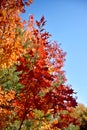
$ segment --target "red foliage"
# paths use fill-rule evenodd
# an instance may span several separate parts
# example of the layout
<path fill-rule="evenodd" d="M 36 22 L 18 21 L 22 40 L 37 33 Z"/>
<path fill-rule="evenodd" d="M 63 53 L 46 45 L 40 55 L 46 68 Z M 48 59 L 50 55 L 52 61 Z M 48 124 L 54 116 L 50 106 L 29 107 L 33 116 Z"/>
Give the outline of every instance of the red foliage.
<path fill-rule="evenodd" d="M 19 59 L 20 65 L 17 66 L 18 71 L 21 70 L 22 72 L 22 74 L 20 76 L 20 81 L 24 86 L 21 90 L 20 94 L 15 103 L 15 104 L 17 107 L 17 111 L 20 118 L 21 119 L 23 119 L 25 117 L 26 119 L 33 118 L 34 118 L 34 114 L 33 110 L 35 109 L 42 110 L 46 113 L 51 109 L 52 110 L 52 114 L 55 115 L 55 113 L 59 112 L 62 110 L 69 110 L 77 105 L 76 101 L 73 97 L 72 94 L 74 93 L 72 89 L 68 86 L 65 85 L 66 79 L 64 73 L 64 71 L 62 70 L 64 59 L 65 61 L 65 53 L 64 53 L 56 42 L 52 43 L 48 43 L 48 41 L 49 33 L 45 32 L 44 29 L 42 28 L 45 23 L 44 18 L 43 16 L 39 23 L 37 20 L 36 22 L 36 26 L 37 24 L 38 28 L 39 29 L 33 28 L 33 36 L 34 36 L 33 40 L 34 48 L 32 49 L 29 48 L 27 55 L 32 58 L 30 59 L 25 56 L 24 56 Z M 32 64 L 32 59 L 37 52 L 37 56 L 33 63 Z M 43 29 L 43 31 L 39 31 L 42 30 Z M 38 40 L 38 44 L 37 42 Z"/>

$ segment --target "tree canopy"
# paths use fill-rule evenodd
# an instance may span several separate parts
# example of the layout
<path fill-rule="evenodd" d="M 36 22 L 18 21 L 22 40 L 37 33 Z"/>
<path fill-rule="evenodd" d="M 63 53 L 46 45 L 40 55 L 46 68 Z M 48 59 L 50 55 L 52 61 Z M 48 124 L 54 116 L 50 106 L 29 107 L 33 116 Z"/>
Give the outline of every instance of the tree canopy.
<path fill-rule="evenodd" d="M 55 42 L 49 41 L 50 34 L 43 28 L 46 22 L 44 16 L 38 21 L 35 21 L 33 15 L 30 16 L 28 22 L 21 21 L 20 13 L 25 11 L 25 6 L 30 6 L 33 0 L 12 0 L 14 1 L 8 0 L 1 0 L 0 3 L 0 87 L 0 125 L 0 129 L 5 130 L 15 130 L 13 129 L 22 130 L 36 130 L 40 129 L 44 130 L 55 129 L 59 129 L 68 128 L 70 124 L 76 125 L 77 121 L 75 117 L 70 115 L 77 104 L 76 100 L 77 99 L 73 97 L 74 91 L 69 85 L 66 85 L 66 78 L 65 73 L 63 69 L 65 58 L 66 53 L 62 50 L 59 44 Z"/>

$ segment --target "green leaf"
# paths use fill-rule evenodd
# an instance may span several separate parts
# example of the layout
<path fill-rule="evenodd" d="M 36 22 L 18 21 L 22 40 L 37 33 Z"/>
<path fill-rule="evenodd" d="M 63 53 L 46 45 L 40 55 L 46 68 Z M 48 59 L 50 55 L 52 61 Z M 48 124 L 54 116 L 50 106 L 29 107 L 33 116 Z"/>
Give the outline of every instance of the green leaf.
<path fill-rule="evenodd" d="M 19 83 L 19 76 L 22 72 L 23 71 L 18 71 L 16 70 L 16 66 L 13 66 L 10 68 L 0 70 L 0 84 L 3 88 L 3 89 L 7 91 L 7 90 L 11 90 L 12 89 L 16 91 L 20 91 L 20 90 L 23 86 L 23 85 Z"/>

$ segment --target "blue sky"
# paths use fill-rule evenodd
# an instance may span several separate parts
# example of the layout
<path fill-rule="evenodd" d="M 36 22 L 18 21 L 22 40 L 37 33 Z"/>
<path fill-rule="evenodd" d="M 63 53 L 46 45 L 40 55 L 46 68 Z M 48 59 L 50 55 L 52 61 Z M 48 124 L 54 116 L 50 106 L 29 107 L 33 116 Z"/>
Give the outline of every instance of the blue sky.
<path fill-rule="evenodd" d="M 62 43 L 61 47 L 66 53 L 67 51 L 65 66 L 64 65 L 64 69 L 66 72 L 66 76 L 68 80 L 67 83 L 72 85 L 72 87 L 77 93 L 78 98 L 78 102 L 85 104 L 87 107 L 87 0 L 35 0 L 29 9 L 28 7 L 26 13 L 22 15 L 23 18 L 27 20 L 30 14 L 34 14 L 35 18 L 36 19 L 38 20 L 44 15 L 47 22 L 45 28 L 46 30 L 52 34 L 52 38 L 50 39 L 57 41 L 58 43 Z"/>

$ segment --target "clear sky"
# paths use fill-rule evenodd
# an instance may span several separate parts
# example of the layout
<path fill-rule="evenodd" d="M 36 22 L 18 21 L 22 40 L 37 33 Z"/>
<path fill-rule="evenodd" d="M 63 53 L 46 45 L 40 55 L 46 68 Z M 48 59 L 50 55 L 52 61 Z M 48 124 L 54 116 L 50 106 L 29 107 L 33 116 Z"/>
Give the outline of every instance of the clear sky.
<path fill-rule="evenodd" d="M 87 107 L 87 0 L 34 0 L 34 1 L 30 8 L 27 9 L 26 14 L 21 15 L 27 20 L 30 14 L 34 14 L 35 18 L 36 19 L 38 20 L 44 15 L 47 22 L 45 28 L 46 30 L 52 34 L 52 40 L 58 41 L 58 43 L 62 43 L 61 47 L 66 53 L 67 51 L 65 66 L 64 65 L 64 69 L 66 72 L 66 76 L 68 80 L 67 83 L 72 85 L 72 88 L 77 92 L 78 100 L 79 102 L 85 104 Z"/>

